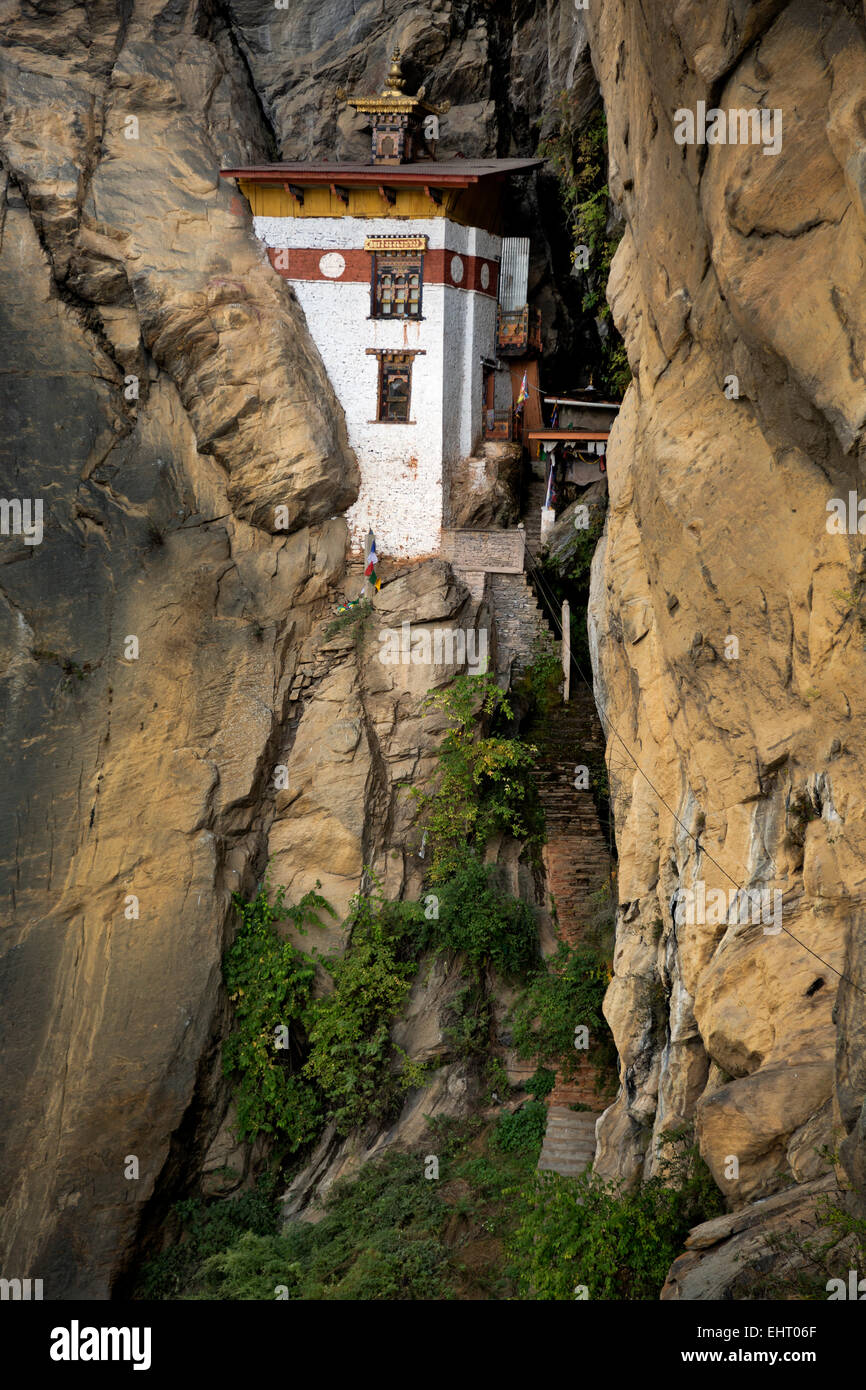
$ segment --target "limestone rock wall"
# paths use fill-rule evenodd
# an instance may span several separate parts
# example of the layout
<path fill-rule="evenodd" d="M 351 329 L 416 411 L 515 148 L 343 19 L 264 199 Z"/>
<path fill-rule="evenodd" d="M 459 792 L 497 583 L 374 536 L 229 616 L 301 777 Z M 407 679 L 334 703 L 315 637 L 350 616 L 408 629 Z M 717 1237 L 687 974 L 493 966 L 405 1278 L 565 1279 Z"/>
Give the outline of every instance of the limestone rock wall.
<path fill-rule="evenodd" d="M 695 1118 L 702 1153 L 734 1209 L 789 1182 L 814 1180 L 827 1166 L 819 1150 L 840 1145 L 847 1174 L 863 1185 L 866 838 L 864 834 L 864 552 L 859 534 L 829 534 L 827 502 L 863 488 L 866 385 L 863 267 L 866 256 L 866 34 L 861 6 L 776 0 L 650 7 L 633 0 L 614 0 L 589 9 L 590 42 L 609 117 L 611 189 L 626 222 L 608 292 L 635 374 L 608 449 L 610 514 L 594 567 L 591 623 L 597 699 L 605 714 L 618 847 L 620 904 L 615 971 L 605 1004 L 621 1058 L 621 1095 L 600 1124 L 600 1171 L 629 1179 L 653 1170 L 661 1132 Z M 761 105 L 783 111 L 782 149 L 768 156 L 756 145 L 677 145 L 673 113 L 700 101 L 724 109 Z M 764 923 L 677 924 L 673 895 L 701 881 L 709 888 L 755 887 L 783 893 L 782 932 L 765 933 Z"/>

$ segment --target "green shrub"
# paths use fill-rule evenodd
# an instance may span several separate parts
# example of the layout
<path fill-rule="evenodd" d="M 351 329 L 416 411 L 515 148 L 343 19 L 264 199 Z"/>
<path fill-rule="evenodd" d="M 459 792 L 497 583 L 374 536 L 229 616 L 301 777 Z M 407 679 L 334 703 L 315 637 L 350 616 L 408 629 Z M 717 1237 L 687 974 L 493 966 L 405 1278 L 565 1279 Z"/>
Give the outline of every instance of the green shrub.
<path fill-rule="evenodd" d="M 464 851 L 462 861 L 447 880 L 436 888 L 438 918 L 419 917 L 415 930 L 415 937 L 418 948 L 440 947 L 462 953 L 473 972 L 478 975 L 489 965 L 508 978 L 523 972 L 538 956 L 537 925 L 530 906 L 506 892 L 501 885 L 500 873 L 495 865 L 486 865 L 473 853 Z"/>
<path fill-rule="evenodd" d="M 435 1181 L 425 1179 L 423 1157 L 390 1153 L 379 1161 L 364 1165 L 355 1178 L 336 1182 L 326 1198 L 324 1216 L 318 1223 L 292 1222 L 280 1233 L 280 1204 L 273 1199 L 275 1178 L 268 1178 L 258 1194 L 247 1194 L 235 1201 L 181 1203 L 176 1210 L 183 1221 L 183 1240 L 146 1266 L 138 1291 L 141 1297 L 219 1300 L 275 1300 L 277 1287 L 284 1286 L 290 1300 L 375 1300 L 440 1299 L 451 1297 L 451 1273 L 440 1233 L 449 1212 Z"/>
<path fill-rule="evenodd" d="M 537 1156 L 544 1138 L 547 1121 L 547 1107 L 540 1100 L 532 1100 L 513 1113 L 505 1113 L 500 1116 L 491 1141 L 491 1148 L 502 1152 L 525 1153 L 533 1153 Z"/>
<path fill-rule="evenodd" d="M 583 1025 L 589 1029 L 590 1041 L 589 1055 L 601 1079 L 609 1076 L 617 1058 L 612 1036 L 602 1011 L 602 1005 L 612 969 L 606 954 L 592 945 L 571 946 L 561 941 L 556 950 L 531 977 L 510 1012 L 514 1042 L 519 1057 L 551 1063 L 568 1076 L 576 1070 L 581 1053 L 574 1047 L 576 1026 Z"/>
<path fill-rule="evenodd" d="M 439 770 L 438 785 L 433 792 L 413 787 L 412 794 L 421 805 L 432 850 L 429 879 L 432 884 L 443 882 L 459 871 L 469 846 L 480 852 L 492 834 L 505 831 L 522 840 L 541 840 L 541 821 L 530 775 L 536 750 L 518 740 L 490 730 L 479 733 L 479 726 L 512 717 L 510 705 L 491 674 L 480 676 L 461 676 L 448 687 L 428 696 L 427 706 L 442 710 L 451 722 L 438 751 Z"/>
<path fill-rule="evenodd" d="M 418 1156 L 390 1153 L 381 1160 L 364 1165 L 356 1177 L 335 1183 L 325 1203 L 325 1216 L 315 1227 L 305 1268 L 302 1297 L 322 1299 L 439 1299 L 447 1296 L 447 1280 L 444 1270 L 447 1253 L 439 1237 L 449 1211 L 442 1199 L 436 1181 L 425 1179 L 423 1159 Z"/>
<path fill-rule="evenodd" d="M 553 1070 L 542 1066 L 537 1068 L 535 1072 L 524 1084 L 524 1089 L 538 1100 L 543 1101 L 554 1088 L 556 1076 Z"/>
<path fill-rule="evenodd" d="M 201 1270 L 201 1297 L 238 1301 L 276 1299 L 278 1287 L 288 1291 L 281 1297 L 300 1298 L 302 1267 L 298 1259 L 296 1242 L 276 1235 L 262 1236 L 247 1230 L 231 1247 L 207 1258 Z"/>
<path fill-rule="evenodd" d="M 541 716 L 547 716 L 561 701 L 561 691 L 563 678 L 562 661 L 553 638 L 546 631 L 535 639 L 533 644 L 531 664 L 527 667 L 523 677 L 529 696 L 532 709 Z"/>
<path fill-rule="evenodd" d="M 154 1257 L 144 1265 L 137 1292 L 143 1299 L 182 1299 L 199 1297 L 206 1284 L 202 1268 L 206 1261 L 231 1247 L 241 1236 L 248 1233 L 257 1238 L 275 1236 L 279 1228 L 280 1206 L 276 1196 L 277 1180 L 275 1174 L 265 1174 L 254 1188 L 226 1200 L 205 1201 L 199 1198 L 187 1199 L 176 1204 L 173 1211 L 180 1224 L 182 1239 Z"/>
<path fill-rule="evenodd" d="M 655 1300 L 691 1226 L 718 1214 L 724 1208 L 720 1194 L 696 1150 L 681 1134 L 674 1136 L 676 1153 L 664 1173 L 627 1192 L 587 1171 L 575 1179 L 548 1172 L 538 1173 L 523 1194 L 525 1213 L 509 1245 L 522 1297 L 544 1300 L 573 1300 L 577 1286 L 586 1286 L 590 1300 Z"/>
<path fill-rule="evenodd" d="M 235 897 L 243 920 L 240 932 L 225 956 L 224 973 L 235 1011 L 235 1029 L 224 1044 L 224 1070 L 235 1078 L 241 1137 L 253 1137 L 262 1132 L 275 1136 L 294 1151 L 315 1137 L 325 1119 L 333 1120 L 341 1133 L 371 1118 L 382 1118 L 409 1086 L 419 1084 L 423 1073 L 417 1065 L 396 1066 L 397 1051 L 391 1046 L 390 1027 L 407 994 L 418 965 L 412 954 L 412 929 L 424 912 L 420 904 L 387 902 L 375 882 L 371 892 L 353 897 L 348 922 L 349 942 L 344 956 L 319 957 L 319 963 L 333 977 L 333 992 L 313 999 L 316 961 L 276 934 L 275 923 L 288 918 L 299 931 L 306 932 L 307 924 L 321 925 L 320 912 L 335 913 L 317 893 L 308 893 L 296 907 L 286 907 L 282 888 L 270 905 L 264 887 L 250 904 Z M 276 1031 L 280 1024 L 288 1028 L 289 1048 L 276 1047 Z"/>
<path fill-rule="evenodd" d="M 324 630 L 324 637 L 327 642 L 344 632 L 351 635 L 356 647 L 362 643 L 371 625 L 373 614 L 373 608 L 368 598 L 363 597 L 360 601 L 347 608 L 328 623 Z"/>
<path fill-rule="evenodd" d="M 334 980 L 334 992 L 317 1001 L 309 1031 L 310 1053 L 303 1073 L 318 1085 L 326 1101 L 329 1116 L 343 1133 L 368 1119 L 385 1117 L 405 1090 L 420 1083 L 423 1072 L 405 1059 L 402 1068 L 393 1066 L 398 1052 L 391 1043 L 390 1028 L 409 991 L 418 963 L 406 954 L 407 922 L 415 922 L 421 911 L 419 904 L 388 903 L 376 886 L 372 894 L 358 894 L 353 898 L 349 916 L 350 940 L 345 956 L 331 958 L 325 962 Z"/>
<path fill-rule="evenodd" d="M 294 907 L 286 907 L 284 887 L 277 890 L 273 904 L 269 903 L 266 883 L 249 903 L 235 893 L 234 900 L 241 916 L 241 928 L 224 956 L 224 980 L 235 1011 L 235 1028 L 223 1046 L 223 1071 L 236 1079 L 236 1096 L 240 1135 L 251 1138 L 260 1133 L 279 1135 L 295 1150 L 313 1137 L 322 1121 L 321 1104 L 316 1091 L 302 1071 L 307 1032 L 315 1013 L 312 992 L 316 972 L 315 963 L 289 941 L 278 937 L 274 924 L 287 919 L 304 935 L 309 925 L 322 926 L 321 912 L 335 914 L 323 898 L 311 891 Z M 289 1028 L 289 1047 L 277 1047 L 277 1028 Z"/>
<path fill-rule="evenodd" d="M 446 1013 L 443 1031 L 443 1036 L 455 1057 L 462 1059 L 485 1057 L 489 1050 L 492 1015 L 491 1005 L 479 981 L 468 981 L 454 996 Z"/>

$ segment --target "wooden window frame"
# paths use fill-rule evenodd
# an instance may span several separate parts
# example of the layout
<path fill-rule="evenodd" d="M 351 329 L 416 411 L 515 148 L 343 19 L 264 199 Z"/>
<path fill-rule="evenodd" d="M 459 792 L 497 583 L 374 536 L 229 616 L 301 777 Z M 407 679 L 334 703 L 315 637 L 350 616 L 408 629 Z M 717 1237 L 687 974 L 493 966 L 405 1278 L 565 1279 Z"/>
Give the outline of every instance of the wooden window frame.
<path fill-rule="evenodd" d="M 367 348 L 366 354 L 377 358 L 377 417 L 367 423 L 387 425 L 416 425 L 417 421 L 411 418 L 412 390 L 412 380 L 415 357 L 426 355 L 426 350 L 410 349 L 381 349 Z M 384 399 L 383 390 L 385 382 L 385 370 L 387 365 L 398 365 L 408 368 L 408 394 L 406 408 L 406 419 L 390 419 L 382 417 Z"/>
<path fill-rule="evenodd" d="M 371 309 L 369 317 L 377 320 L 418 322 L 423 320 L 424 263 L 425 251 L 391 251 L 380 250 L 371 252 Z M 396 261 L 402 259 L 408 262 L 418 260 L 418 313 L 386 314 L 381 312 L 379 289 L 379 259 Z M 406 274 L 416 273 L 412 270 Z"/>

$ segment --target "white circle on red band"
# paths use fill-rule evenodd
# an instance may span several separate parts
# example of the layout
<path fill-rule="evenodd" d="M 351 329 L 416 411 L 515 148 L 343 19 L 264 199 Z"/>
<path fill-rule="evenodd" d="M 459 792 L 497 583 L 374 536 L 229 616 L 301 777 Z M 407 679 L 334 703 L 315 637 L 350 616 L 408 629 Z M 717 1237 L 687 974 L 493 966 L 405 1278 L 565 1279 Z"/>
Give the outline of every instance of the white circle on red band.
<path fill-rule="evenodd" d="M 450 265 L 450 272 L 452 281 L 456 284 L 461 284 L 464 274 L 464 266 L 463 261 L 460 256 L 454 255 L 451 260 Z"/>
<path fill-rule="evenodd" d="M 490 269 L 487 263 L 482 265 L 480 276 L 480 281 L 482 289 L 487 290 L 490 284 Z"/>
<path fill-rule="evenodd" d="M 319 270 L 322 275 L 330 279 L 337 279 L 345 272 L 346 264 L 344 257 L 338 252 L 330 252 L 323 255 L 319 261 Z"/>

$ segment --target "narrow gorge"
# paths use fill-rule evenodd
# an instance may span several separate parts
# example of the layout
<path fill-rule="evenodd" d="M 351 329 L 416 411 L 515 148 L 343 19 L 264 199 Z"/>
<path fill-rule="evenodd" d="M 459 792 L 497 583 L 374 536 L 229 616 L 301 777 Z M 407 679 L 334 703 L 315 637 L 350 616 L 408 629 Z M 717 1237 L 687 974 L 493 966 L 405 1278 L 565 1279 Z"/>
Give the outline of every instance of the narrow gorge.
<path fill-rule="evenodd" d="M 0 406 L 0 678 L 5 776 L 0 794 L 0 1286 L 38 1279 L 46 1301 L 583 1300 L 675 1303 L 826 1299 L 830 1279 L 866 1275 L 866 841 L 862 478 L 866 464 L 866 9 L 856 0 L 678 0 L 666 7 L 630 0 L 277 0 L 9 0 L 0 37 Z M 440 332 L 443 440 L 471 416 L 479 427 L 434 476 L 422 451 L 394 461 L 378 441 L 424 419 Z M 357 365 L 327 296 L 338 289 L 360 302 Z M 563 471 L 571 408 L 579 451 Z"/>

